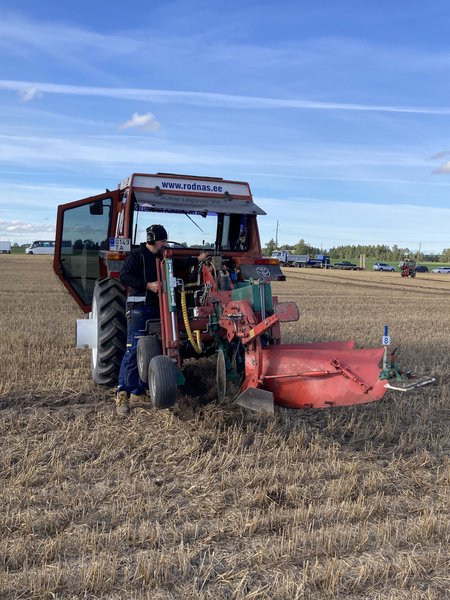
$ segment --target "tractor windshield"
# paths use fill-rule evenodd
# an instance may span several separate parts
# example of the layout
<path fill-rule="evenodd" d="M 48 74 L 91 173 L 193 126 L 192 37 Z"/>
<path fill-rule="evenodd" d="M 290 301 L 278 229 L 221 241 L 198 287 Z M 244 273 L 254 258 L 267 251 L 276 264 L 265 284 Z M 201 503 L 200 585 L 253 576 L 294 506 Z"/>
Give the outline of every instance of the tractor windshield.
<path fill-rule="evenodd" d="M 161 196 L 145 192 L 136 192 L 135 196 L 132 240 L 133 246 L 146 240 L 146 229 L 149 225 L 158 223 L 164 226 L 168 233 L 168 238 L 174 247 L 214 249 L 218 251 L 229 250 L 247 251 L 249 242 L 248 236 L 250 219 L 257 214 L 265 213 L 252 202 L 212 198 L 199 198 L 172 196 L 165 194 Z M 233 214 L 225 213 L 232 210 Z"/>
<path fill-rule="evenodd" d="M 203 247 L 208 248 L 214 248 L 215 244 L 217 224 L 217 215 L 201 215 L 197 213 L 174 213 L 167 211 L 159 211 L 155 212 L 142 209 L 136 205 L 133 219 L 134 225 L 132 235 L 132 244 L 136 245 L 146 240 L 146 228 L 155 223 L 162 224 L 168 233 L 168 238 L 170 242 L 186 247 L 195 248 Z"/>

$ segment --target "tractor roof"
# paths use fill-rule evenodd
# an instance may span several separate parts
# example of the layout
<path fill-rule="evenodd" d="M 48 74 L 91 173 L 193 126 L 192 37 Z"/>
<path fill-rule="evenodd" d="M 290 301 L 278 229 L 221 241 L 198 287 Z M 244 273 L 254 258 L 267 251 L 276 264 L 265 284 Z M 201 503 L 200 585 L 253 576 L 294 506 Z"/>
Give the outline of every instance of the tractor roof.
<path fill-rule="evenodd" d="M 260 215 L 267 214 L 254 203 L 248 183 L 213 178 L 159 173 L 154 175 L 134 174 L 119 184 L 119 189 L 131 188 L 136 200 L 138 210 L 161 212 L 187 212 L 208 214 L 212 213 Z"/>

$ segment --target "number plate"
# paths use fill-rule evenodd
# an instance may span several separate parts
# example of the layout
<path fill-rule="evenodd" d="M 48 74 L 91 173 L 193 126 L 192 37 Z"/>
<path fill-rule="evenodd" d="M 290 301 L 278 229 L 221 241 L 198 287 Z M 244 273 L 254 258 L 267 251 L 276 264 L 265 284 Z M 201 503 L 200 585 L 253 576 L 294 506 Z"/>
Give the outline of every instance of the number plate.
<path fill-rule="evenodd" d="M 117 251 L 130 252 L 131 250 L 131 239 L 127 238 L 110 238 L 109 243 L 109 247 L 110 251 Z"/>

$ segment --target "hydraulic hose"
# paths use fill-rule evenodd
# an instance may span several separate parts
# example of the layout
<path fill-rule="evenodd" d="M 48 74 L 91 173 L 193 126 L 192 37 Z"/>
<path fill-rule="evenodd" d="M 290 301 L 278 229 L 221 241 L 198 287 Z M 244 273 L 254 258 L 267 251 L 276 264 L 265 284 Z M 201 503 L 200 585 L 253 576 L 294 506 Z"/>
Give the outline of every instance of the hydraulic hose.
<path fill-rule="evenodd" d="M 187 307 L 186 302 L 186 292 L 183 290 L 181 290 L 181 304 L 183 320 L 188 338 L 191 345 L 197 354 L 201 354 L 203 351 L 201 346 L 200 331 L 198 330 L 195 331 L 197 340 L 195 340 L 189 323 Z"/>

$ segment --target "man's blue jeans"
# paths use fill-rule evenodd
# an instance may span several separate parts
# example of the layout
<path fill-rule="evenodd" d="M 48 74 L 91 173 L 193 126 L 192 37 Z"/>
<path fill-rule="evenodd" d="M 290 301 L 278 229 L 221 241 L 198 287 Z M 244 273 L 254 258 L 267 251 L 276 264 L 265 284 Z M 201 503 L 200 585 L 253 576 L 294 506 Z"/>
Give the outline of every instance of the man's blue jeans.
<path fill-rule="evenodd" d="M 138 339 L 147 333 L 146 326 L 146 321 L 154 319 L 159 319 L 159 308 L 145 305 L 141 305 L 132 308 L 126 312 L 127 320 L 127 347 L 120 368 L 117 391 L 124 390 L 130 394 L 143 395 L 146 390 L 146 384 L 140 379 L 137 364 L 137 347 Z"/>

